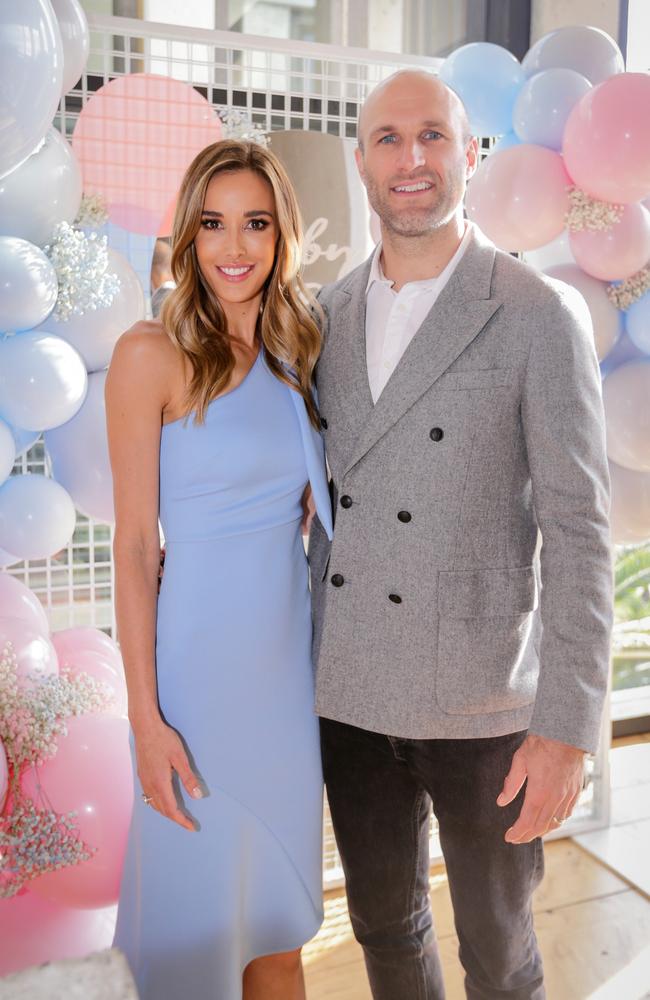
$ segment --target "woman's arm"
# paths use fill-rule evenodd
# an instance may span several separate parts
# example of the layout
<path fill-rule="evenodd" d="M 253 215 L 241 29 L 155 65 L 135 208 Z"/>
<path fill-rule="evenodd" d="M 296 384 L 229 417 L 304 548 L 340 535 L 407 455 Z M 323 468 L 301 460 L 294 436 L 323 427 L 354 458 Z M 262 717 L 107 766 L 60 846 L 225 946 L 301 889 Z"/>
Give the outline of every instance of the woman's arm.
<path fill-rule="evenodd" d="M 163 409 L 168 402 L 176 360 L 171 346 L 156 324 L 139 323 L 119 339 L 115 348 L 106 383 L 106 402 L 109 448 L 113 477 L 116 524 L 114 546 L 116 577 L 116 614 L 128 690 L 129 716 L 135 739 L 138 770 L 143 792 L 152 798 L 152 805 L 164 815 L 188 829 L 194 829 L 190 819 L 178 808 L 172 786 L 172 769 L 176 770 L 188 793 L 197 799 L 201 795 L 198 781 L 192 773 L 180 737 L 162 718 L 158 705 L 155 666 L 155 636 L 160 549 L 158 525 L 158 487 L 160 439 Z"/>

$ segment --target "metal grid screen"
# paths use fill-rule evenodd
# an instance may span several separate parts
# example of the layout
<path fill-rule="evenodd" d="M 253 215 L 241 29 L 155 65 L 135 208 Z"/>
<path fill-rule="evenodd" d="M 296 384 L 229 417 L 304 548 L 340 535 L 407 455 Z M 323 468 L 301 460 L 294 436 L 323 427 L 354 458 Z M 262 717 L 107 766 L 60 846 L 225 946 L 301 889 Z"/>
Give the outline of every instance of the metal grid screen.
<path fill-rule="evenodd" d="M 69 138 L 80 110 L 94 92 L 114 77 L 130 73 L 149 72 L 172 77 L 193 85 L 217 110 L 243 110 L 266 131 L 294 129 L 322 132 L 354 140 L 359 105 L 373 85 L 400 68 L 411 65 L 435 69 L 441 60 L 266 38 L 151 23 L 137 20 L 90 15 L 91 48 L 86 70 L 75 88 L 64 97 L 55 123 Z M 74 537 L 65 549 L 48 559 L 19 563 L 9 570 L 39 595 L 48 610 L 52 630 L 78 625 L 94 625 L 115 636 L 113 600 L 112 529 L 78 514 Z M 602 824 L 606 803 L 603 792 L 607 782 L 596 780 L 574 823 L 581 831 Z M 327 808 L 324 839 L 324 880 L 327 888 L 341 883 L 342 873 Z M 127 245 L 114 246 L 130 259 L 148 290 L 147 274 L 153 240 L 143 246 L 142 238 L 126 235 Z M 16 463 L 15 472 L 49 472 L 43 445 L 40 441 Z M 441 857 L 435 827 L 432 831 L 432 859 Z M 597 762 L 596 774 L 602 779 L 606 758 Z"/>

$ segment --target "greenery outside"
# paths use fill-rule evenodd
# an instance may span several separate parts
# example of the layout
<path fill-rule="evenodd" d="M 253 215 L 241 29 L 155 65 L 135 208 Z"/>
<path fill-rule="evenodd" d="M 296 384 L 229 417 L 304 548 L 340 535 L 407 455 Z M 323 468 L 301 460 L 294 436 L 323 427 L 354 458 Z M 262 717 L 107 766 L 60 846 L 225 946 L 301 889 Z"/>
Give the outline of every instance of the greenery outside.
<path fill-rule="evenodd" d="M 613 690 L 620 690 L 650 685 L 650 542 L 640 546 L 622 546 L 617 548 L 615 563 L 615 580 L 614 603 L 615 622 L 613 636 Z"/>

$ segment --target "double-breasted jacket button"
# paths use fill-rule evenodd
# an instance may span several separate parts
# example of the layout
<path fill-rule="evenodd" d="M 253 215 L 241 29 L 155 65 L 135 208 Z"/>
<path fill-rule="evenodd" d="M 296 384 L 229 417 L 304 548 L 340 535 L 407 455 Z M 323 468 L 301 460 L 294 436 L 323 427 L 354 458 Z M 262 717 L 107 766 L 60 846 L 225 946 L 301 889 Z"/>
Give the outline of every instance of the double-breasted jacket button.
<path fill-rule="evenodd" d="M 397 515 L 398 520 L 404 524 L 408 523 L 412 520 L 412 516 L 410 512 L 405 510 L 400 510 Z"/>
<path fill-rule="evenodd" d="M 444 431 L 439 427 L 435 427 L 430 430 L 429 435 L 432 441 L 437 442 L 441 441 L 444 436 Z"/>
<path fill-rule="evenodd" d="M 343 508 L 348 509 L 352 506 L 353 502 L 352 498 L 349 495 L 345 494 L 340 498 L 340 503 Z"/>
<path fill-rule="evenodd" d="M 321 416 L 320 421 L 320 422 L 322 429 L 326 430 L 328 427 L 328 423 L 326 418 Z"/>
<path fill-rule="evenodd" d="M 389 600 L 395 604 L 400 604 L 402 603 L 402 599 L 399 595 L 391 593 L 391 594 L 387 595 L 389 596 Z"/>
<path fill-rule="evenodd" d="M 338 573 L 334 573 L 331 578 L 331 583 L 336 587 L 341 587 L 344 583 L 344 577 Z"/>

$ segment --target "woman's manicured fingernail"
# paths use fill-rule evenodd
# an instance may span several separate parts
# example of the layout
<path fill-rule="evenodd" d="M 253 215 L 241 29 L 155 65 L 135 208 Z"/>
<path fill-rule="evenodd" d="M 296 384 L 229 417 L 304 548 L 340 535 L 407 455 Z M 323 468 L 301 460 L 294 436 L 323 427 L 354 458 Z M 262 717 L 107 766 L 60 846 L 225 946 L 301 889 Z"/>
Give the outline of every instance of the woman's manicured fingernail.
<path fill-rule="evenodd" d="M 203 797 L 203 793 L 200 787 L 199 786 L 195 786 L 192 791 L 192 794 L 194 798 L 199 799 Z"/>

